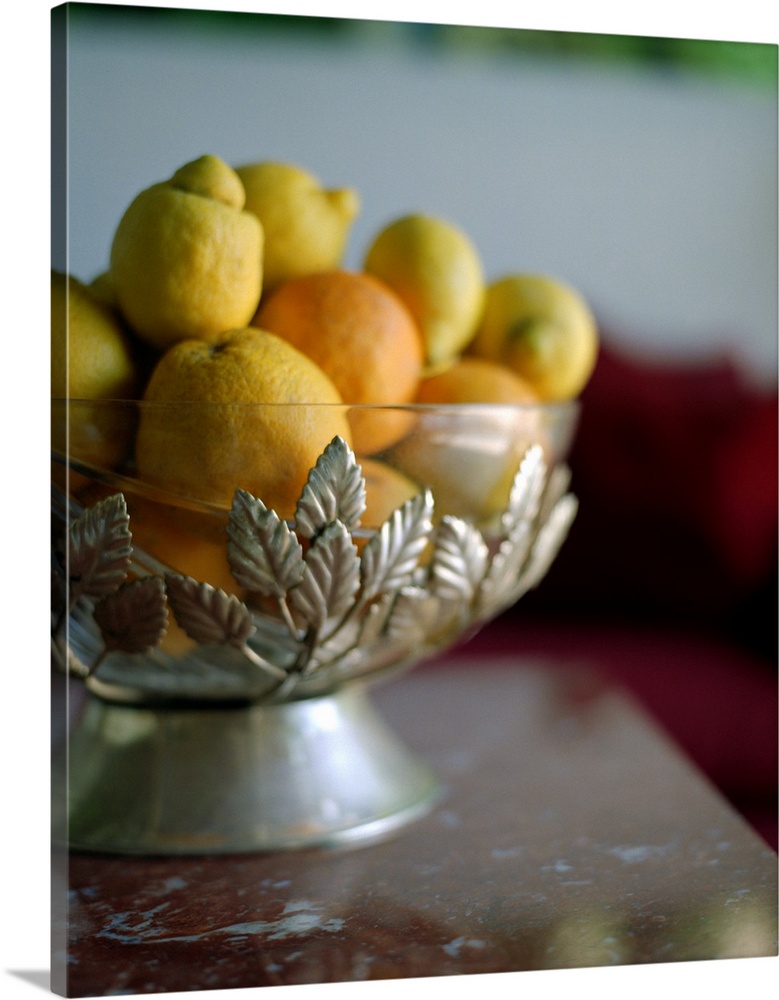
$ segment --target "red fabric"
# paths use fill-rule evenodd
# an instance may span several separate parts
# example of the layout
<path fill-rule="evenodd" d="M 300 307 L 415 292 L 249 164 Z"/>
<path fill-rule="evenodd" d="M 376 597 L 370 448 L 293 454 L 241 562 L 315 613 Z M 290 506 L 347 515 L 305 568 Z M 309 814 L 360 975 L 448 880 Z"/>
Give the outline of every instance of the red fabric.
<path fill-rule="evenodd" d="M 605 347 L 601 352 L 594 376 L 583 394 L 583 417 L 571 459 L 584 485 L 591 487 L 605 507 L 629 511 L 634 518 L 658 518 L 686 528 L 717 556 L 722 569 L 738 585 L 749 584 L 775 567 L 777 536 L 777 389 L 759 391 L 747 385 L 727 359 L 693 367 L 652 366 L 635 362 Z"/>

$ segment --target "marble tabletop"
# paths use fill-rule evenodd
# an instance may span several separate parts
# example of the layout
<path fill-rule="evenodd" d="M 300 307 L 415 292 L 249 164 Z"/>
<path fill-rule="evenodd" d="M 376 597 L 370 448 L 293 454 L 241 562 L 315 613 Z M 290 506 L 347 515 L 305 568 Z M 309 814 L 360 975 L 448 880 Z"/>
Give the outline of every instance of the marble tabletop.
<path fill-rule="evenodd" d="M 461 660 L 422 668 L 375 689 L 374 703 L 400 736 L 436 768 L 446 792 L 432 812 L 385 842 L 348 850 L 216 857 L 142 858 L 55 853 L 52 986 L 73 997 L 360 981 L 777 955 L 777 857 L 627 696 L 588 671 L 562 665 L 525 664 L 509 659 L 484 663 Z"/>

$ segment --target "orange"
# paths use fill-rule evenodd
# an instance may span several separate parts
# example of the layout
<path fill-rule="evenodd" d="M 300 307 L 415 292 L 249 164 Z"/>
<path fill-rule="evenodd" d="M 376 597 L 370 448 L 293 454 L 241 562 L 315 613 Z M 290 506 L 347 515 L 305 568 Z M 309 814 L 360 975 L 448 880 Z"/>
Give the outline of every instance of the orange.
<path fill-rule="evenodd" d="M 369 275 L 342 270 L 334 270 L 290 279 L 278 287 L 261 305 L 253 322 L 283 338 L 314 361 L 330 377 L 346 404 L 392 405 L 409 403 L 415 395 L 424 364 L 424 349 L 419 329 L 405 305 L 383 282 Z M 355 451 L 371 454 L 397 440 L 407 426 L 409 415 L 399 410 L 382 412 L 353 410 L 350 415 Z"/>
<path fill-rule="evenodd" d="M 140 496 L 127 496 L 127 500 L 133 543 L 174 571 L 240 596 L 241 589 L 233 577 L 227 559 L 227 516 L 222 514 L 212 517 L 207 514 L 181 509 Z"/>
<path fill-rule="evenodd" d="M 531 404 L 538 402 L 536 395 L 527 383 L 505 366 L 488 360 L 474 357 L 462 357 L 445 370 L 423 379 L 416 394 L 416 402 L 452 404 L 483 403 Z"/>
<path fill-rule="evenodd" d="M 227 517 L 225 513 L 214 515 L 161 502 L 125 489 L 124 494 L 127 503 L 133 547 L 138 557 L 151 556 L 170 570 L 210 584 L 242 599 L 247 596 L 232 575 L 227 558 Z M 188 637 L 169 611 L 167 630 L 158 647 L 169 655 L 180 656 L 195 649 L 198 643 Z M 77 499 L 87 508 L 115 492 L 115 487 L 93 481 L 87 481 L 88 485 L 77 494 Z"/>
<path fill-rule="evenodd" d="M 377 529 L 389 518 L 393 511 L 420 492 L 422 487 L 400 471 L 381 461 L 370 458 L 359 459 L 365 483 L 366 508 L 361 518 L 361 524 L 368 528 Z"/>
<path fill-rule="evenodd" d="M 125 487 L 122 491 L 127 504 L 133 548 L 138 548 L 170 569 L 240 596 L 242 592 L 232 575 L 227 558 L 227 528 L 228 520 L 226 512 L 211 513 L 177 506 L 143 495 Z M 85 508 L 91 507 L 117 491 L 114 486 L 93 480 L 86 480 L 86 485 L 76 493 L 77 499 Z"/>
<path fill-rule="evenodd" d="M 178 343 L 161 356 L 144 393 L 136 442 L 136 458 L 139 476 L 152 485 L 198 501 L 229 509 L 236 488 L 244 488 L 283 517 L 292 516 L 301 491 L 317 458 L 337 434 L 351 444 L 349 422 L 339 394 L 329 377 L 298 349 L 268 331 L 250 327 L 227 332 L 214 342 L 191 340 Z"/>

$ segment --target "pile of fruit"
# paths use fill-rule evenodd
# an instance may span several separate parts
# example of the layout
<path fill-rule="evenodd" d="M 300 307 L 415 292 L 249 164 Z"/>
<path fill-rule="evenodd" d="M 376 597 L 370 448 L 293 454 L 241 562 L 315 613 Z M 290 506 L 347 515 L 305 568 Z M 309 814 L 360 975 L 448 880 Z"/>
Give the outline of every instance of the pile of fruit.
<path fill-rule="evenodd" d="M 380 518 L 418 488 L 428 459 L 420 449 L 404 459 L 402 446 L 410 412 L 359 410 L 360 404 L 554 403 L 576 398 L 593 370 L 599 338 L 590 308 L 575 290 L 545 275 L 512 274 L 488 284 L 476 249 L 462 231 L 444 219 L 415 213 L 389 222 L 371 241 L 358 272 L 342 267 L 350 230 L 360 206 L 354 190 L 326 190 L 309 172 L 285 163 L 263 162 L 235 168 L 208 154 L 181 167 L 173 176 L 142 191 L 129 205 L 115 230 L 108 269 L 88 285 L 73 276 L 52 272 L 52 397 L 89 400 L 136 399 L 157 403 L 196 402 L 209 406 L 143 407 L 137 429 L 128 421 L 97 433 L 89 408 L 71 415 L 69 450 L 73 457 L 99 469 L 131 468 L 140 481 L 181 496 L 228 508 L 236 486 L 247 490 L 288 517 L 317 457 L 336 434 L 348 441 L 364 467 L 369 505 L 383 506 Z M 287 407 L 291 404 L 350 404 L 343 406 Z M 383 460 L 394 447 L 392 467 Z"/>

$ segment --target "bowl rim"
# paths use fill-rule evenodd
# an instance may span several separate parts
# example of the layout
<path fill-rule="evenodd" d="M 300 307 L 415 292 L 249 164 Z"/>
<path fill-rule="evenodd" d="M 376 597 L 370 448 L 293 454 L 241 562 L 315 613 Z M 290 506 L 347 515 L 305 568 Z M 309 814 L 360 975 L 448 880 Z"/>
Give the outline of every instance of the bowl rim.
<path fill-rule="evenodd" d="M 251 401 L 220 401 L 189 399 L 159 401 L 141 399 L 72 397 L 51 397 L 52 408 L 79 407 L 124 407 L 138 409 L 166 409 L 183 407 L 206 406 L 222 408 L 270 408 L 277 409 L 311 408 L 378 411 L 443 412 L 507 411 L 530 412 L 534 411 L 570 413 L 578 412 L 582 405 L 581 397 L 566 400 L 519 403 L 487 401 L 483 402 L 437 403 L 422 402 L 392 403 L 367 403 L 282 401 L 266 402 L 261 400 Z"/>

